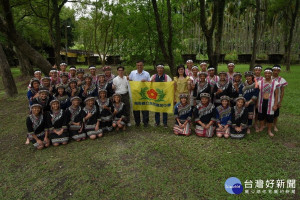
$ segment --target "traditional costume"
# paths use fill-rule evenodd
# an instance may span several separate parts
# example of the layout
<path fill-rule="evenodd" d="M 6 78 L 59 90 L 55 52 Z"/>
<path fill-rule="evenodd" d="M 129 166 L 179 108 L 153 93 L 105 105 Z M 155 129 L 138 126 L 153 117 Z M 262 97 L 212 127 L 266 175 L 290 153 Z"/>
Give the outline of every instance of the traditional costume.
<path fill-rule="evenodd" d="M 77 83 L 78 79 L 76 78 L 71 78 L 69 81 L 68 88 L 67 86 L 66 91 L 68 95 L 70 98 L 75 96 L 79 96 L 80 92 L 80 87 L 77 86 Z M 76 91 L 73 95 L 72 92 L 72 88 L 70 86 L 71 83 L 76 83 Z"/>
<path fill-rule="evenodd" d="M 272 78 L 278 82 L 278 84 L 277 88 L 279 89 L 278 92 L 278 103 L 280 103 L 281 91 L 282 88 L 287 86 L 288 84 L 288 83 L 283 77 L 279 76 L 275 78 L 275 77 Z M 279 115 L 279 108 L 277 108 L 277 109 L 274 113 L 274 118 L 278 117 Z M 281 67 L 278 65 L 274 65 L 272 69 L 277 69 L 281 70 Z"/>
<path fill-rule="evenodd" d="M 102 133 L 102 129 L 99 128 L 97 131 L 95 130 L 97 122 L 100 121 L 100 117 L 98 108 L 95 104 L 90 108 L 87 106 L 86 105 L 83 109 L 84 113 L 84 117 L 86 117 L 88 113 L 91 113 L 92 115 L 89 119 L 85 120 L 86 119 L 83 119 L 84 125 L 84 129 L 87 135 L 88 136 L 97 135 L 101 133 Z M 95 100 L 95 97 L 89 97 L 84 100 L 85 104 L 88 100 Z"/>
<path fill-rule="evenodd" d="M 39 97 L 33 99 L 32 104 L 40 104 L 42 107 L 43 112 L 46 113 L 48 111 L 50 111 L 50 103 L 52 99 L 51 95 L 50 97 L 49 95 L 49 91 L 45 88 L 42 87 L 40 88 L 38 93 L 40 94 L 45 92 L 46 94 L 47 92 L 47 97 L 44 99 L 41 98 L 41 95 L 39 95 Z"/>
<path fill-rule="evenodd" d="M 41 109 L 39 116 L 35 116 L 34 114 L 30 114 L 27 118 L 26 120 L 27 132 L 28 130 L 27 136 L 33 144 L 33 146 L 37 148 L 39 145 L 35 139 L 34 140 L 33 135 L 35 135 L 42 141 L 44 141 L 45 136 L 45 132 L 49 130 L 48 129 L 46 117 L 43 113 L 42 110 L 42 106 L 39 104 L 32 104 L 30 108 L 32 109 L 34 107 L 40 107 Z M 45 141 L 44 144 L 46 144 Z"/>
<path fill-rule="evenodd" d="M 97 97 L 98 95 L 97 87 L 96 85 L 92 83 L 87 90 L 86 94 L 85 95 L 84 90 L 86 83 L 85 84 L 81 86 L 80 95 L 79 95 L 83 100 L 89 97 Z M 92 81 L 92 76 L 90 74 L 86 74 L 84 75 L 86 79 L 87 77 L 91 79 Z"/>
<path fill-rule="evenodd" d="M 179 102 L 175 105 L 174 114 L 175 120 L 175 124 L 173 128 L 174 133 L 175 133 L 178 135 L 190 135 L 191 133 L 191 124 L 192 112 L 192 108 L 190 104 L 188 102 L 188 95 L 186 94 L 182 94 L 180 95 L 180 99 L 182 98 L 186 98 L 187 100 L 186 105 L 184 105 L 180 102 Z M 178 119 L 181 124 L 183 124 L 187 121 L 188 121 L 185 127 L 183 128 L 180 127 L 178 122 L 177 119 Z"/>
<path fill-rule="evenodd" d="M 195 86 L 194 89 L 193 93 L 193 97 L 196 102 L 197 105 L 200 101 L 200 95 L 203 93 L 209 93 L 210 95 L 211 91 L 211 85 L 206 81 L 203 83 L 199 81 L 198 81 Z M 199 77 L 202 73 L 203 74 L 206 76 L 207 76 L 207 73 L 205 72 L 199 72 Z"/>
<path fill-rule="evenodd" d="M 260 91 L 259 90 L 258 105 L 258 120 L 261 120 L 259 121 L 266 119 L 267 122 L 269 123 L 273 123 L 274 117 L 274 113 L 273 108 L 275 101 L 275 91 L 279 85 L 279 84 L 275 79 L 271 80 L 271 82 L 270 83 L 265 81 L 265 77 L 263 80 L 258 82 L 259 87 Z M 269 93 L 269 98 L 267 99 L 263 99 L 264 92 L 265 93 Z M 267 69 L 269 68 L 265 69 L 265 72 L 268 71 L 272 72 L 272 69 Z"/>
<path fill-rule="evenodd" d="M 208 98 L 209 100 L 208 105 L 203 105 L 200 101 L 199 103 L 195 108 L 194 112 L 196 127 L 195 126 L 195 131 L 198 136 L 205 137 L 212 137 L 215 129 L 213 125 L 210 126 L 209 129 L 206 129 L 202 127 L 199 123 L 200 121 L 206 125 L 210 123 L 211 121 L 215 122 L 216 121 L 215 116 L 216 118 L 216 109 L 214 105 L 210 102 L 210 95 L 207 93 L 203 93 L 199 96 L 202 98 Z"/>
<path fill-rule="evenodd" d="M 247 79 L 244 84 L 244 86 L 241 91 L 240 91 L 242 95 L 245 99 L 247 101 L 248 101 L 252 100 L 250 104 L 249 104 L 247 108 L 248 110 L 248 127 L 249 129 L 252 125 L 252 123 L 254 116 L 254 112 L 255 106 L 257 99 L 259 91 L 259 90 L 256 86 L 254 81 L 253 82 L 250 86 L 250 84 L 248 84 Z M 252 76 L 254 80 L 254 75 L 253 72 L 249 71 L 247 72 L 245 72 L 245 77 L 250 76 Z"/>
<path fill-rule="evenodd" d="M 121 125 L 125 126 L 126 124 L 127 118 L 126 120 L 125 111 L 125 104 L 123 102 L 119 102 L 119 105 L 118 105 L 115 103 L 112 104 L 112 109 L 111 107 L 112 112 L 114 112 L 116 109 L 117 113 L 115 114 L 113 113 L 113 123 L 117 123 L 118 120 L 122 119 L 121 121 Z M 114 99 L 114 96 L 118 95 L 120 98 L 121 101 L 121 95 L 115 93 L 113 96 Z"/>
<path fill-rule="evenodd" d="M 29 101 L 29 105 L 30 107 L 33 103 L 33 99 L 34 99 L 33 97 L 38 93 L 39 89 L 39 87 L 37 90 L 33 88 L 33 83 L 36 82 L 40 84 L 40 81 L 36 78 L 32 78 L 30 82 L 30 88 L 27 92 L 27 97 Z"/>
<path fill-rule="evenodd" d="M 103 133 L 112 131 L 112 117 L 113 119 L 112 112 L 112 104 L 109 98 L 105 98 L 104 100 L 101 100 L 99 97 L 96 101 L 97 104 L 99 108 L 100 120 L 99 128 L 102 129 Z M 107 93 L 107 91 L 105 90 L 99 90 L 99 94 L 100 92 L 104 92 Z M 104 108 L 104 106 L 108 107 L 108 109 Z"/>
<path fill-rule="evenodd" d="M 220 79 L 215 85 L 213 90 L 214 100 L 214 104 L 216 107 L 220 105 L 221 103 L 220 97 L 226 95 L 224 96 L 228 96 L 231 97 L 232 87 L 232 83 L 227 80 L 225 82 L 221 82 Z M 220 93 L 216 93 L 220 88 L 223 91 Z M 226 74 L 226 72 L 220 72 L 219 75 L 222 74 Z"/>
<path fill-rule="evenodd" d="M 219 76 L 215 75 L 212 77 L 208 75 L 206 79 L 209 84 L 210 84 L 211 89 L 212 91 L 214 87 L 217 82 L 219 82 L 220 79 Z M 211 67 L 210 66 L 207 70 L 208 72 L 212 70 L 215 70 L 215 68 Z"/>
<path fill-rule="evenodd" d="M 226 73 L 227 77 L 227 79 L 231 84 L 233 82 L 234 76 L 235 73 L 230 74 L 229 72 Z M 228 63 L 228 66 L 235 66 L 235 64 L 233 63 Z"/>
<path fill-rule="evenodd" d="M 244 107 L 240 108 L 236 106 L 233 106 L 231 110 L 231 121 L 232 123 L 230 129 L 230 134 L 231 138 L 240 139 L 244 137 L 246 133 L 248 126 L 247 127 L 248 115 L 248 109 L 243 106 Z M 243 99 L 245 104 L 246 101 L 244 97 L 239 97 L 234 101 L 238 101 L 239 99 Z M 237 127 L 241 127 L 241 131 L 239 132 L 234 129 Z"/>
<path fill-rule="evenodd" d="M 58 92 L 55 96 L 54 94 L 54 98 L 58 100 L 60 104 L 60 108 L 64 110 L 66 110 L 71 104 L 69 95 L 65 92 L 65 86 L 61 84 L 59 84 L 58 86 L 57 84 L 57 89 L 59 88 L 63 88 L 64 90 L 63 94 L 61 96 Z"/>
<path fill-rule="evenodd" d="M 69 138 L 68 128 L 67 126 L 68 120 L 65 113 L 63 109 L 60 109 L 56 112 L 55 113 L 52 109 L 51 111 L 47 113 L 47 121 L 49 129 L 49 137 L 52 143 L 63 143 L 68 142 Z M 62 130 L 60 129 L 63 129 L 63 133 L 60 135 L 59 135 L 54 132 L 54 130 L 58 131 Z M 56 99 L 50 102 L 50 106 L 55 102 L 60 102 Z"/>
<path fill-rule="evenodd" d="M 77 107 L 79 108 L 75 108 L 71 105 L 70 107 L 66 109 L 65 113 L 67 120 L 69 129 L 70 137 L 71 137 L 75 140 L 82 139 L 86 137 L 86 133 L 83 132 L 83 118 L 85 115 L 85 114 L 80 106 Z M 71 102 L 76 99 L 77 99 L 81 101 L 81 99 L 77 96 L 71 98 Z M 80 123 L 80 125 L 76 125 L 72 123 Z"/>
<path fill-rule="evenodd" d="M 223 105 L 218 106 L 216 109 L 216 121 L 217 123 L 216 134 L 220 134 L 224 135 L 225 134 L 229 134 L 230 132 L 229 126 L 231 125 L 231 115 L 230 98 L 227 96 L 222 96 L 221 99 L 221 101 L 226 100 L 228 101 L 228 104 L 226 108 L 223 107 Z M 224 132 L 224 130 L 219 128 L 218 125 L 219 124 L 221 124 L 221 126 L 225 126 L 228 125 L 228 127 Z"/>
<path fill-rule="evenodd" d="M 232 84 L 231 98 L 229 99 L 231 99 L 230 103 L 231 101 L 231 106 L 235 105 L 235 101 L 234 100 L 238 97 L 240 96 L 242 89 L 244 86 L 243 81 L 242 83 L 241 79 L 239 83 L 237 83 L 237 90 L 236 87 L 234 87 L 235 82 L 236 84 L 235 79 Z M 236 76 L 238 76 L 242 77 L 242 74 L 240 72 L 236 72 L 233 77 L 234 77 L 234 80 Z"/>
<path fill-rule="evenodd" d="M 96 76 L 94 76 L 90 74 L 90 75 L 93 85 L 97 85 L 98 81 L 98 76 L 94 75 Z M 89 65 L 89 70 L 94 69 L 96 70 L 96 66 L 92 65 L 90 67 Z"/>

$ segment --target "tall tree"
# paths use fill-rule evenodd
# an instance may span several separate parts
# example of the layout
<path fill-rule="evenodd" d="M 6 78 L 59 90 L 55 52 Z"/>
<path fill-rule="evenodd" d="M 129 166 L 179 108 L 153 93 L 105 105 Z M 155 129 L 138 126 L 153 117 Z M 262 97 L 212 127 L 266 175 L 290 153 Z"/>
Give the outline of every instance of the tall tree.
<path fill-rule="evenodd" d="M 152 4 L 154 12 L 156 23 L 157 30 L 158 34 L 159 44 L 162 51 L 163 55 L 167 62 L 170 68 L 171 74 L 174 76 L 176 73 L 176 69 L 174 65 L 174 59 L 172 46 L 173 34 L 172 17 L 171 12 L 172 12 L 170 0 L 167 0 L 167 10 L 168 20 L 167 18 L 168 24 L 168 34 L 167 47 L 166 49 L 165 42 L 165 36 L 162 29 L 162 24 L 160 18 L 157 4 L 156 0 L 152 0 Z"/>
<path fill-rule="evenodd" d="M 38 52 L 27 43 L 21 35 L 17 32 L 15 27 L 11 8 L 9 0 L 0 0 L 0 4 L 3 13 L 1 13 L 0 18 L 0 32 L 2 32 L 13 44 L 19 51 L 23 53 L 23 55 L 30 59 L 30 60 L 35 66 L 39 67 L 44 74 L 49 74 L 49 72 L 51 68 L 51 64 Z"/>
<path fill-rule="evenodd" d="M 49 36 L 54 50 L 55 58 L 56 65 L 59 66 L 61 59 L 60 51 L 61 49 L 61 24 L 60 13 L 63 7 L 68 0 L 62 0 L 61 2 L 58 0 L 49 0 L 43 1 L 45 0 L 33 2 L 32 0 L 29 0 L 30 5 L 31 9 L 35 15 L 37 17 L 46 20 L 48 25 L 49 31 Z"/>
<path fill-rule="evenodd" d="M 293 10 L 293 6 L 290 7 L 290 5 L 292 5 L 292 2 L 290 2 L 291 4 L 289 4 L 288 9 L 290 8 L 291 16 L 289 19 L 290 19 L 290 24 L 288 36 L 288 40 L 286 41 L 285 42 L 285 58 L 286 70 L 289 71 L 290 71 L 291 52 L 291 47 L 293 39 L 293 34 L 295 26 L 295 22 L 298 14 L 299 8 L 299 2 L 300 0 L 295 0 L 296 2 Z M 287 12 L 289 12 L 288 10 Z"/>
<path fill-rule="evenodd" d="M 218 8 L 219 0 L 217 0 L 213 1 L 213 10 L 210 27 L 209 27 L 207 18 L 206 13 L 206 1 L 204 0 L 199 0 L 200 4 L 200 23 L 201 27 L 206 39 L 207 47 L 207 51 L 209 62 L 209 64 L 215 67 L 217 72 L 217 66 L 212 65 L 214 64 L 214 63 L 213 41 L 213 36 L 214 30 L 218 20 Z"/>
<path fill-rule="evenodd" d="M 213 57 L 212 62 L 212 67 L 213 65 L 216 69 L 217 72 L 219 57 L 220 59 L 221 49 L 222 40 L 223 30 L 224 13 L 225 7 L 225 0 L 220 0 L 218 4 L 218 8 L 217 19 L 218 20 L 217 24 L 217 28 L 215 36 L 215 48 Z"/>
<path fill-rule="evenodd" d="M 14 96 L 14 95 L 18 94 L 17 88 L 11 72 L 10 67 L 5 54 L 3 50 L 1 43 L 0 46 L 0 72 L 2 76 L 2 80 L 6 94 L 10 97 Z"/>
<path fill-rule="evenodd" d="M 250 66 L 250 69 L 248 70 L 252 71 L 254 68 L 256 58 L 257 48 L 258 45 L 257 44 L 258 32 L 260 20 L 260 0 L 256 0 L 256 7 L 255 20 L 253 33 L 254 37 L 253 39 L 252 54 Z"/>

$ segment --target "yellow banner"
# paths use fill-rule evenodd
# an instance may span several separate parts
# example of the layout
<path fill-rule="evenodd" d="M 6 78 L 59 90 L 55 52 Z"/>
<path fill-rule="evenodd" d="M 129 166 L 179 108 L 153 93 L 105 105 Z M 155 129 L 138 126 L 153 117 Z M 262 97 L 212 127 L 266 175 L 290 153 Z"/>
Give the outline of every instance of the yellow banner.
<path fill-rule="evenodd" d="M 173 81 L 169 82 L 146 82 L 134 81 L 130 81 L 131 94 L 132 100 L 132 104 L 133 110 L 146 110 L 156 112 L 162 112 L 173 113 L 173 109 L 174 87 L 174 83 Z"/>

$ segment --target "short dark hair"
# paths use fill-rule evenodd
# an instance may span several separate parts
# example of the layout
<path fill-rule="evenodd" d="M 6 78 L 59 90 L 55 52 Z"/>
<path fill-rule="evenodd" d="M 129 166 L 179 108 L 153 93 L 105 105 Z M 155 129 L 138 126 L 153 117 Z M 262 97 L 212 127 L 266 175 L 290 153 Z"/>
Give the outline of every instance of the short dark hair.
<path fill-rule="evenodd" d="M 185 70 L 185 66 L 182 64 L 181 64 L 177 66 L 176 75 L 179 79 L 179 75 L 178 71 L 181 67 L 182 68 Z M 183 75 L 184 77 L 188 76 L 185 74 L 185 71 Z"/>
<path fill-rule="evenodd" d="M 142 62 L 144 65 L 144 61 L 142 60 L 137 60 L 136 63 L 138 63 Z"/>
<path fill-rule="evenodd" d="M 125 69 L 124 66 L 118 66 L 117 69 L 118 71 L 120 67 L 121 68 L 124 70 Z"/>

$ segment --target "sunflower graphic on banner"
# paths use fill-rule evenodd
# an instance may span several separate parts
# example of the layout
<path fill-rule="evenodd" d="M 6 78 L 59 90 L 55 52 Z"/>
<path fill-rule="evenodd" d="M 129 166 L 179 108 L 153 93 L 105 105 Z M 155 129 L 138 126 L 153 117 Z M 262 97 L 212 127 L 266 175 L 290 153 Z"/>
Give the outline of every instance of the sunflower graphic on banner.
<path fill-rule="evenodd" d="M 146 110 L 156 112 L 162 112 L 173 113 L 173 107 L 174 87 L 174 83 L 173 81 L 169 82 L 147 82 L 132 81 L 128 82 L 130 83 L 132 103 L 133 110 Z"/>

